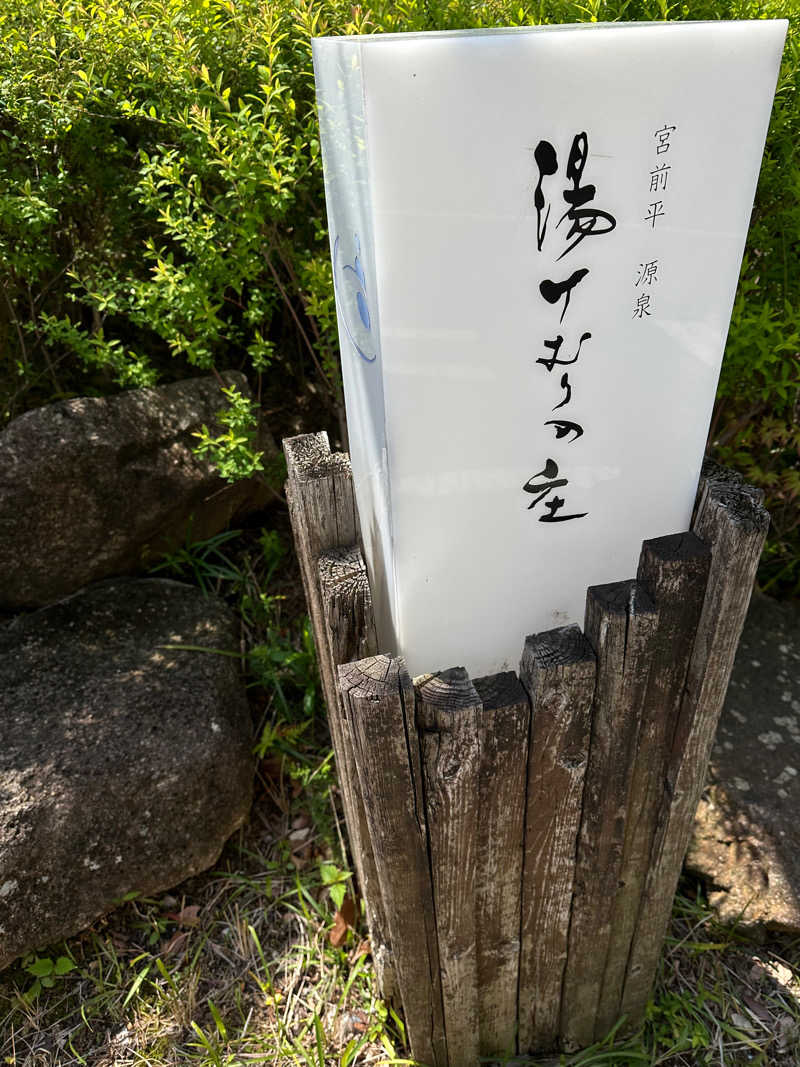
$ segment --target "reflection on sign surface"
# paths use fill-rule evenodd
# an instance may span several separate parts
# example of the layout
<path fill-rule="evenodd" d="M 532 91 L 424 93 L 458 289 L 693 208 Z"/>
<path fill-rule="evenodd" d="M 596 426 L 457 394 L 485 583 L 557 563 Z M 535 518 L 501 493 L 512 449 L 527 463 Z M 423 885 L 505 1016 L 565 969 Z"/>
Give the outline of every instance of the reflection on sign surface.
<path fill-rule="evenodd" d="M 354 250 L 352 263 L 344 262 L 340 249 L 341 238 L 337 235 L 334 242 L 333 255 L 333 275 L 342 326 L 353 348 L 359 357 L 369 364 L 377 359 L 375 351 L 371 351 L 372 340 L 366 341 L 363 348 L 356 339 L 356 335 L 363 334 L 370 335 L 372 325 L 369 307 L 366 278 L 360 256 L 360 239 L 356 233 L 353 240 Z M 356 315 L 360 323 L 360 327 L 356 321 Z"/>

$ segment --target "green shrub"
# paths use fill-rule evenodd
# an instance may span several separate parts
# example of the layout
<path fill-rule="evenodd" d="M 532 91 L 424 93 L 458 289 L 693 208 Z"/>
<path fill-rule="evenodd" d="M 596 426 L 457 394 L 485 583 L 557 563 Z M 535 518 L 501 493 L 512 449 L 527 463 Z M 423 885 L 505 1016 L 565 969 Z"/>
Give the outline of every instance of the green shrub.
<path fill-rule="evenodd" d="M 306 298 L 298 279 L 324 251 L 320 168 L 308 42 L 318 20 L 312 5 L 128 0 L 63 4 L 54 0 L 9 0 L 0 13 L 0 29 L 6 72 L 0 83 L 0 266 L 8 390 L 7 415 L 67 390 L 147 383 L 159 377 L 186 374 L 191 367 L 238 366 L 260 375 L 279 362 L 278 372 L 302 390 L 307 364 L 319 366 L 320 383 L 335 404 L 338 395 L 332 346 L 304 311 Z M 294 348 L 298 334 L 307 350 Z"/>
<path fill-rule="evenodd" d="M 614 19 L 790 17 L 791 24 L 713 425 L 713 441 L 721 459 L 736 462 L 767 491 L 776 526 L 767 563 L 772 587 L 800 591 L 800 534 L 797 527 L 798 455 L 794 426 L 798 394 L 800 179 L 796 156 L 800 133 L 800 50 L 794 0 L 700 0 L 678 5 L 662 0 L 521 0 L 382 1 L 364 7 L 331 0 L 4 0 L 0 12 L 0 381 L 2 419 L 59 396 L 167 380 L 214 367 L 244 369 L 261 396 L 321 398 L 332 426 L 341 415 L 341 391 L 309 39 L 323 33 L 375 32 Z"/>

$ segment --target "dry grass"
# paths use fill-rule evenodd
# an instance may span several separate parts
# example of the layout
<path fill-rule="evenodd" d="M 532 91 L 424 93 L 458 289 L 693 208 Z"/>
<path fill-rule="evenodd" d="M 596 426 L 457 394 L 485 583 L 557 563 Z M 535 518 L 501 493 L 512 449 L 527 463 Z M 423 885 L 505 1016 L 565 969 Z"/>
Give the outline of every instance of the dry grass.
<path fill-rule="evenodd" d="M 402 1028 L 378 998 L 362 924 L 358 920 L 338 948 L 329 943 L 336 909 L 321 873 L 321 863 L 342 865 L 328 761 L 323 757 L 305 767 L 287 758 L 265 760 L 250 823 L 226 848 L 216 870 L 190 880 L 159 899 L 130 901 L 88 931 L 50 950 L 49 957 L 68 956 L 76 967 L 31 999 L 26 995 L 35 981 L 20 962 L 0 980 L 1 1062 L 24 1067 L 83 1064 L 93 1067 L 179 1067 L 232 1067 L 237 1064 L 308 1065 L 389 1064 L 403 1058 Z M 701 901 L 679 896 L 658 988 L 643 1032 L 626 1041 L 610 1042 L 564 1061 L 574 1065 L 671 1064 L 675 1067 L 763 1065 L 782 1067 L 800 1064 L 800 975 L 797 944 L 786 940 L 757 944 L 718 926 Z"/>
<path fill-rule="evenodd" d="M 129 901 L 89 931 L 51 950 L 51 957 L 67 955 L 77 966 L 31 999 L 26 995 L 35 981 L 21 963 L 6 972 L 0 985 L 0 1031 L 3 1062 L 28 1066 L 86 1064 L 99 1067 L 138 1065 L 230 1064 L 371 1063 L 392 1057 L 397 1036 L 386 1024 L 386 1010 L 374 995 L 367 943 L 351 928 L 339 949 L 328 941 L 336 910 L 320 875 L 320 860 L 342 862 L 308 820 L 309 809 L 319 803 L 320 790 L 311 798 L 286 771 L 290 761 L 284 761 L 277 778 L 262 778 L 250 823 L 226 848 L 216 870 L 190 880 L 158 899 Z"/>
<path fill-rule="evenodd" d="M 250 531 L 233 566 L 240 579 L 226 582 L 207 573 L 217 590 L 235 596 L 243 606 L 243 642 L 276 652 L 251 661 L 265 686 L 251 690 L 262 746 L 255 801 L 248 824 L 226 847 L 215 869 L 188 881 L 157 899 L 129 901 L 79 936 L 18 963 L 0 976 L 0 1062 L 18 1067 L 237 1067 L 255 1063 L 312 1067 L 406 1063 L 401 1021 L 378 998 L 362 919 L 354 914 L 350 928 L 334 920 L 349 882 L 331 756 L 314 689 L 313 665 L 296 627 L 285 625 L 299 610 L 299 580 L 273 542 Z M 758 943 L 717 925 L 694 885 L 683 883 L 655 995 L 642 1031 L 626 1040 L 613 1040 L 559 1062 L 575 1067 L 669 1064 L 673 1067 L 761 1065 L 783 1067 L 800 1066 L 800 945 L 787 939 Z M 45 959 L 63 970 L 38 991 L 34 973 Z"/>

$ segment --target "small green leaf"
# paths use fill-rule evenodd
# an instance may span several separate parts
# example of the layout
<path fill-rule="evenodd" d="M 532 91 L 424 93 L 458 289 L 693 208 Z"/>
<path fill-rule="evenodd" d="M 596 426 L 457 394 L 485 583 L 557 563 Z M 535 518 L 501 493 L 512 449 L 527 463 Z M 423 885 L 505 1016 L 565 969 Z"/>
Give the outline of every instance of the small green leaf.
<path fill-rule="evenodd" d="M 149 962 L 136 977 L 127 994 L 122 1006 L 124 1009 L 130 1001 L 135 997 L 140 987 L 148 975 L 152 965 Z"/>
<path fill-rule="evenodd" d="M 323 884 L 330 885 L 338 881 L 341 873 L 338 867 L 334 864 L 326 862 L 320 863 L 320 873 L 322 878 Z"/>
<path fill-rule="evenodd" d="M 36 957 L 34 963 L 25 968 L 29 974 L 39 978 L 47 976 L 53 973 L 54 968 L 54 964 L 52 959 L 46 957 L 42 958 Z"/>
<path fill-rule="evenodd" d="M 30 1002 L 36 999 L 40 993 L 42 988 L 41 982 L 38 978 L 25 993 L 25 999 Z"/>
<path fill-rule="evenodd" d="M 221 1038 L 226 1042 L 228 1038 L 227 1030 L 218 1010 L 214 1003 L 209 999 L 207 1003 L 214 1020 L 218 1032 Z"/>
<path fill-rule="evenodd" d="M 330 886 L 330 895 L 332 900 L 335 905 L 337 910 L 340 910 L 342 906 L 346 892 L 346 887 L 343 881 Z"/>

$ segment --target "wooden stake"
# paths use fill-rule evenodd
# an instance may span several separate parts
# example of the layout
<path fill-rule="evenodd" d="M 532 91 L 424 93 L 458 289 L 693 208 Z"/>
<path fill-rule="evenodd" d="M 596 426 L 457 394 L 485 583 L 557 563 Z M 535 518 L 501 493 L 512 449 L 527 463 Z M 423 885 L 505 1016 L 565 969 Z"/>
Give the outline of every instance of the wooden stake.
<path fill-rule="evenodd" d="M 702 469 L 690 528 L 697 533 L 697 520 L 704 510 L 709 492 L 717 493 L 729 489 L 748 496 L 757 504 L 763 504 L 765 497 L 764 490 L 748 484 L 744 480 L 743 476 L 738 472 L 722 466 L 709 458 L 705 458 L 702 465 Z"/>
<path fill-rule="evenodd" d="M 378 984 L 385 999 L 390 1000 L 396 995 L 396 976 L 394 972 L 393 951 L 372 849 L 351 729 L 341 693 L 337 689 L 334 700 L 328 703 L 328 716 L 334 747 L 338 774 L 354 866 L 365 908 Z M 377 654 L 377 642 L 371 597 L 366 569 L 358 545 L 345 548 L 335 548 L 322 553 L 317 564 L 326 649 L 332 669 L 336 671 L 341 664 Z"/>
<path fill-rule="evenodd" d="M 311 620 L 324 696 L 329 708 L 336 702 L 335 674 L 327 645 L 323 638 L 325 630 L 316 563 L 321 553 L 329 549 L 355 544 L 359 541 L 357 517 L 349 456 L 331 453 L 326 432 L 284 439 L 283 445 L 287 466 L 286 494 L 297 554 Z"/>
<path fill-rule="evenodd" d="M 521 1052 L 549 1050 L 557 1045 L 560 1029 L 560 1012 L 578 834 L 589 741 L 590 719 L 596 668 L 594 652 L 577 626 L 568 626 L 526 638 L 520 669 L 520 679 L 532 703 L 524 839 L 519 996 L 519 1048 Z"/>
<path fill-rule="evenodd" d="M 331 453 L 325 432 L 285 439 L 283 443 L 287 466 L 286 495 L 314 639 L 350 842 L 352 858 L 365 907 L 377 977 L 383 996 L 389 1001 L 396 991 L 391 948 L 369 840 L 357 774 L 336 683 L 336 668 L 341 661 L 376 653 L 375 626 L 366 572 L 357 548 L 358 526 L 349 456 Z M 320 557 L 333 549 L 333 554 L 320 561 Z"/>
<path fill-rule="evenodd" d="M 430 873 L 418 733 L 415 726 L 414 691 L 402 659 L 378 656 L 339 668 L 340 686 L 352 737 L 374 860 L 386 917 L 412 1056 L 421 1062 L 437 1067 L 447 1066 L 438 949 Z"/>
<path fill-rule="evenodd" d="M 289 479 L 303 489 L 303 494 L 310 556 L 317 556 L 327 549 L 360 542 L 359 528 L 353 488 L 351 463 L 348 453 L 331 453 L 327 433 L 323 432 L 284 439 L 283 444 Z"/>
<path fill-rule="evenodd" d="M 530 710 L 526 694 L 514 673 L 506 672 L 474 680 L 474 686 L 482 705 L 478 715 L 479 744 L 481 752 L 478 861 L 476 898 L 480 1052 L 481 1056 L 499 1056 L 515 1052 L 517 1031 L 517 993 L 519 970 L 523 832 Z"/>
<path fill-rule="evenodd" d="M 695 534 L 685 533 L 643 542 L 638 579 L 654 600 L 658 613 L 658 624 L 644 652 L 649 664 L 629 796 L 619 888 L 615 898 L 610 942 L 603 983 L 603 1006 L 599 1021 L 605 1024 L 623 1014 L 622 995 L 644 885 L 647 878 L 656 825 L 663 798 L 664 784 L 693 642 L 700 616 L 710 563 L 710 550 Z M 631 1028 L 640 1024 L 640 1016 L 629 1014 L 626 1025 Z M 652 972 L 648 978 L 648 990 L 653 978 Z"/>
<path fill-rule="evenodd" d="M 446 1039 L 449 1067 L 472 1067 L 478 1063 L 479 1051 L 476 928 L 476 875 L 478 871 L 480 750 L 478 725 L 480 699 L 463 667 L 415 678 L 418 718 L 421 729 L 422 765 L 441 976 Z"/>
<path fill-rule="evenodd" d="M 723 468 L 706 467 L 693 531 L 712 547 L 713 560 L 667 769 L 664 797 L 651 853 L 628 968 L 621 1009 L 633 1020 L 641 1016 L 648 1000 L 697 806 L 703 789 L 715 731 L 723 705 L 760 558 L 769 525 L 769 515 L 762 506 L 759 492 L 746 485 L 733 485 Z"/>
<path fill-rule="evenodd" d="M 598 1022 L 615 895 L 619 885 L 627 810 L 637 736 L 649 664 L 647 653 L 658 617 L 653 604 L 646 592 L 633 580 L 589 588 L 587 595 L 585 633 L 597 656 L 597 678 L 592 715 L 591 738 L 584 795 L 562 1007 L 562 1034 L 565 1044 L 584 1048 L 595 1040 L 596 1027 L 604 1028 L 605 1020 Z"/>
<path fill-rule="evenodd" d="M 373 607 L 366 567 L 360 549 L 357 545 L 329 549 L 321 554 L 318 563 L 318 574 L 321 592 L 325 607 L 326 631 L 329 653 L 334 664 L 339 665 L 375 655 L 378 647 Z"/>

